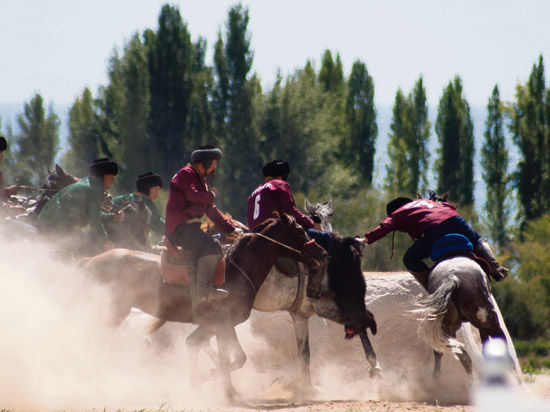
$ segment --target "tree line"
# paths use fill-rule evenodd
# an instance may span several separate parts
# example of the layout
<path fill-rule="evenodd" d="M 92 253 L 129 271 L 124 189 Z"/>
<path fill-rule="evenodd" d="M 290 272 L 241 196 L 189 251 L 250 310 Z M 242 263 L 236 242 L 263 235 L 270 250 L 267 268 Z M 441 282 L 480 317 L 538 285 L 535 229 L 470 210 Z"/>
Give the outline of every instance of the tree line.
<path fill-rule="evenodd" d="M 224 153 L 216 183 L 220 188 L 217 204 L 236 218 L 244 220 L 247 196 L 262 181 L 261 165 L 274 158 L 289 160 L 291 167 L 289 182 L 300 206 L 306 196 L 310 201 L 332 199 L 337 208 L 333 225 L 345 234 L 359 234 L 375 226 L 384 216 L 384 204 L 394 196 L 415 196 L 431 189 L 446 192 L 462 213 L 497 246 L 500 254 L 513 268 L 514 278 L 496 289 L 497 297 L 514 302 L 503 309 L 517 312 L 518 326 L 529 312 L 534 324 L 527 333 L 514 329 L 514 334 L 528 337 L 543 334 L 543 328 L 550 325 L 550 276 L 542 273 L 550 262 L 528 263 L 525 258 L 534 248 L 522 249 L 530 242 L 546 242 L 539 232 L 542 226 L 550 228 L 550 93 L 545 84 L 543 56 L 538 57 L 526 83 L 517 85 L 514 102 L 501 101 L 497 84 L 489 98 L 481 152 L 481 165 L 487 189 L 483 220 L 474 214 L 474 126 L 460 76 L 449 81 L 439 100 L 435 124 L 430 124 L 424 79 L 420 75 L 411 91 L 396 90 L 387 149 L 389 159 L 382 188 L 373 187 L 374 158 L 378 131 L 374 83 L 365 62 L 356 59 L 346 77 L 339 54 L 326 49 L 319 62 L 310 60 L 285 78 L 280 75 L 268 90 L 263 90 L 258 75 L 252 71 L 254 52 L 251 47 L 248 9 L 239 4 L 232 7 L 213 47 L 213 63 L 206 62 L 208 46 L 204 38 L 193 39 L 177 6 L 163 5 L 158 18 L 158 27 L 134 34 L 120 49 L 114 49 L 107 66 L 108 82 L 93 92 L 86 87 L 70 106 L 68 147 L 61 162 L 70 174 L 86 176 L 89 162 L 105 155 L 117 161 L 121 166 L 115 191 L 133 191 L 136 176 L 148 171 L 158 172 L 166 183 L 189 160 L 191 151 L 203 143 L 221 147 Z M 7 182 L 17 179 L 22 184 L 41 184 L 59 151 L 59 119 L 51 106 L 47 110 L 40 94 L 35 95 L 17 118 L 17 129 L 4 128 L 11 147 L 3 166 Z M 365 250 L 365 270 L 402 270 L 401 259 L 390 260 L 390 241 L 381 241 Z M 530 287 L 544 291 L 546 311 L 542 319 L 528 301 Z M 522 158 L 511 170 L 506 136 L 510 136 Z M 398 235 L 395 246 L 397 257 L 411 243 L 408 239 Z M 439 146 L 432 154 L 427 142 L 435 131 Z M 427 175 L 432 169 L 437 177 L 436 188 L 429 188 Z M 517 198 L 517 215 L 512 215 L 513 198 Z M 532 280 L 540 272 L 546 282 Z"/>

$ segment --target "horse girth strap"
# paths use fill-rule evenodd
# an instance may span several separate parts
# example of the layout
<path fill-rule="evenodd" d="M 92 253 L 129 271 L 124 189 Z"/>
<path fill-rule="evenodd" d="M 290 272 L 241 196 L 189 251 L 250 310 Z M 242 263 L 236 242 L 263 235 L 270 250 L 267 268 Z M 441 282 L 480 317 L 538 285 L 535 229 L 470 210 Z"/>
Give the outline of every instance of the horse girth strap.
<path fill-rule="evenodd" d="M 247 274 L 233 259 L 232 256 L 228 255 L 227 258 L 228 263 L 232 264 L 233 266 L 237 268 L 244 278 L 248 281 L 251 286 L 253 290 L 254 296 L 257 292 L 257 289 L 250 277 Z"/>

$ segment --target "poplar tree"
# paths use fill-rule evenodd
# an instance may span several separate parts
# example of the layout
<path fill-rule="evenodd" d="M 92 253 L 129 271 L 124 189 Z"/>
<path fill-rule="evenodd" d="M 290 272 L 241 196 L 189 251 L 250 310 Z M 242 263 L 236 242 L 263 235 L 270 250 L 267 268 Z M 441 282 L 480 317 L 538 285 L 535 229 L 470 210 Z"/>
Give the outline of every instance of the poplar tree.
<path fill-rule="evenodd" d="M 439 103 L 435 129 L 439 139 L 440 147 L 439 158 L 437 162 L 438 178 L 438 192 L 450 191 L 450 199 L 464 206 L 473 205 L 473 195 L 474 185 L 473 172 L 474 142 L 473 127 L 469 105 L 462 94 L 462 82 L 458 76 L 445 88 Z"/>
<path fill-rule="evenodd" d="M 391 194 L 411 195 L 415 192 L 409 192 L 411 176 L 407 166 L 408 162 L 408 150 L 407 137 L 410 127 L 408 112 L 409 108 L 407 101 L 400 88 L 396 92 L 393 108 L 388 145 L 388 152 L 389 162 L 386 168 L 386 187 Z"/>
<path fill-rule="evenodd" d="M 165 5 L 161 10 L 158 20 L 158 30 L 154 33 L 150 32 L 146 34 L 146 45 L 148 49 L 149 76 L 150 86 L 150 132 L 155 146 L 159 151 L 159 161 L 160 173 L 166 182 L 188 161 L 184 154 L 189 153 L 192 148 L 187 147 L 186 140 L 190 110 L 190 106 L 193 87 L 192 71 L 193 59 L 193 47 L 187 27 L 183 21 L 177 7 Z"/>
<path fill-rule="evenodd" d="M 378 127 L 376 121 L 376 113 L 374 101 L 374 86 L 372 77 L 369 74 L 366 65 L 362 62 L 358 60 L 354 62 L 348 82 L 345 103 L 345 114 L 346 122 L 349 131 L 344 138 L 342 146 L 343 150 L 343 157 L 350 166 L 357 171 L 363 182 L 368 185 L 372 184 L 376 138 L 378 134 Z"/>
<path fill-rule="evenodd" d="M 246 199 L 257 184 L 261 171 L 262 160 L 258 153 L 258 132 L 255 125 L 255 117 L 253 99 L 259 88 L 257 80 L 249 77 L 253 61 L 253 53 L 251 49 L 248 28 L 249 17 L 247 8 L 238 5 L 231 8 L 228 15 L 226 38 L 224 45 L 224 58 L 218 57 L 218 61 L 222 61 L 226 68 L 222 66 L 217 66 L 217 73 L 222 74 L 217 80 L 217 95 L 221 97 L 227 96 L 227 108 L 224 125 L 225 134 L 223 144 L 224 155 L 222 160 L 223 186 L 222 202 L 225 209 L 238 218 L 243 219 L 246 211 Z M 226 84 L 222 83 L 227 80 Z"/>
<path fill-rule="evenodd" d="M 337 92 L 342 90 L 344 82 L 343 66 L 339 54 L 337 53 L 335 61 L 330 50 L 325 50 L 322 60 L 321 67 L 319 74 L 319 81 L 325 91 L 330 92 Z"/>
<path fill-rule="evenodd" d="M 525 219 L 530 220 L 538 218 L 548 211 L 550 202 L 550 123 L 549 119 L 550 107 L 550 92 L 546 89 L 543 59 L 541 54 L 538 64 L 534 64 L 528 81 L 525 85 L 518 85 L 516 89 L 516 101 L 512 104 L 510 129 L 513 135 L 514 142 L 520 150 L 522 157 L 518 164 L 517 180 L 516 184 Z"/>
<path fill-rule="evenodd" d="M 429 166 L 429 152 L 427 147 L 430 135 L 431 124 L 429 120 L 427 100 L 422 76 L 420 76 L 415 85 L 411 94 L 408 99 L 412 114 L 411 119 L 412 132 L 411 133 L 411 141 L 409 145 L 409 151 L 410 155 L 409 162 L 409 168 L 411 175 L 409 193 L 424 193 L 427 187 L 427 177 Z"/>
<path fill-rule="evenodd" d="M 99 134 L 97 118 L 91 91 L 86 87 L 81 96 L 77 97 L 69 111 L 69 122 L 68 120 L 69 134 L 68 139 L 69 145 L 69 149 L 65 156 L 65 163 L 68 168 L 69 173 L 79 176 L 86 176 L 88 173 L 88 165 L 95 159 L 99 157 Z"/>
<path fill-rule="evenodd" d="M 19 166 L 19 170 L 24 170 L 22 178 L 27 183 L 39 184 L 45 181 L 48 168 L 53 168 L 55 155 L 58 151 L 59 137 L 58 135 L 60 122 L 58 117 L 53 110 L 53 106 L 49 106 L 47 115 L 44 106 L 43 98 L 40 94 L 36 94 L 29 103 L 25 103 L 24 108 L 24 112 L 18 116 L 17 122 L 21 131 L 17 139 L 17 143 L 19 150 L 17 156 Z"/>
<path fill-rule="evenodd" d="M 509 212 L 510 207 L 507 200 L 510 194 L 509 185 L 509 178 L 507 170 L 509 161 L 504 132 L 504 115 L 498 87 L 495 85 L 487 107 L 488 113 L 486 121 L 485 141 L 481 151 L 481 162 L 483 169 L 483 178 L 486 184 L 486 200 L 485 205 L 488 224 L 488 233 L 498 246 L 505 246 L 508 240 L 507 231 Z"/>

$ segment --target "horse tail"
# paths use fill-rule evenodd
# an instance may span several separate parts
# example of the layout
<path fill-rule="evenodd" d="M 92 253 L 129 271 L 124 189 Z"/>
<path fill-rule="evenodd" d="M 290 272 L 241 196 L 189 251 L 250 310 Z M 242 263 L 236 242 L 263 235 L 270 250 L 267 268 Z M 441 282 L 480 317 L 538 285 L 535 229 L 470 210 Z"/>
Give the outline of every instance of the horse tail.
<path fill-rule="evenodd" d="M 419 320 L 418 335 L 433 349 L 442 353 L 448 352 L 457 353 L 462 353 L 463 344 L 443 331 L 442 326 L 443 320 L 448 311 L 453 293 L 459 285 L 459 279 L 455 276 L 450 276 L 431 294 L 425 298 L 419 299 L 418 304 L 421 307 L 412 311 L 414 313 L 420 315 Z"/>

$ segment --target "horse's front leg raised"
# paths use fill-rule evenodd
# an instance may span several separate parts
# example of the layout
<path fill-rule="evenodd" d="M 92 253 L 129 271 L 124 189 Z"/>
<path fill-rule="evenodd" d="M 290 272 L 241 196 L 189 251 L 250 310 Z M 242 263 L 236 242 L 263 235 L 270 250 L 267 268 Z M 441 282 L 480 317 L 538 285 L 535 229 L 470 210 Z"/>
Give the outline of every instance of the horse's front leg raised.
<path fill-rule="evenodd" d="M 366 356 L 367 360 L 371 366 L 369 373 L 370 378 L 377 378 L 381 379 L 382 377 L 381 372 L 381 368 L 377 360 L 376 355 L 367 334 L 367 330 L 362 330 L 359 334 Z"/>
<path fill-rule="evenodd" d="M 315 391 L 310 378 L 310 357 L 309 334 L 309 317 L 291 312 L 295 332 L 297 347 L 299 361 L 300 385 L 300 391 L 306 393 Z"/>

